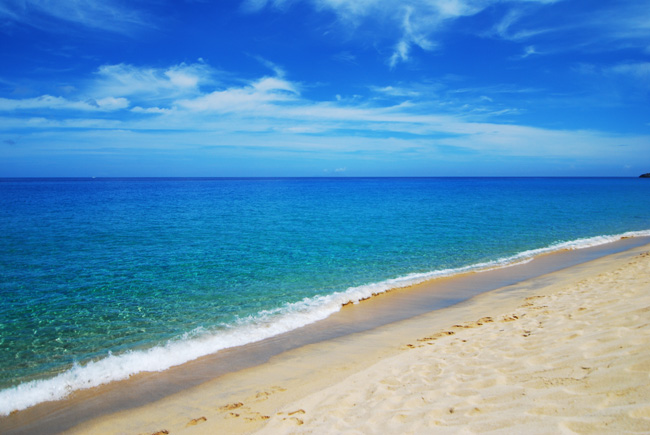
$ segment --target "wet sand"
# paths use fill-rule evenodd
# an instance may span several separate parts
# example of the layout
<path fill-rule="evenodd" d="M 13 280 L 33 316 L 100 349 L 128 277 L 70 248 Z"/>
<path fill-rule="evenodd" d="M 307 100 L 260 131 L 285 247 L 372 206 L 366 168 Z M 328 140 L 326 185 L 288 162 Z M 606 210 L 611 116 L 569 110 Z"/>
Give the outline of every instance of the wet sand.
<path fill-rule="evenodd" d="M 344 309 L 328 319 L 295 332 L 225 352 L 162 373 L 139 375 L 130 380 L 75 394 L 71 399 L 35 407 L 0 420 L 0 428 L 3 433 L 54 433 L 69 429 L 71 433 L 153 433 L 164 430 L 170 433 L 213 433 L 218 432 L 245 433 L 268 426 L 274 430 L 296 430 L 287 421 L 304 422 L 298 429 L 326 428 L 311 422 L 313 417 L 303 405 L 294 410 L 288 408 L 315 401 L 308 395 L 338 386 L 345 379 L 365 372 L 378 362 L 383 363 L 411 351 L 431 346 L 418 341 L 433 333 L 447 332 L 451 325 L 478 321 L 494 312 L 517 308 L 525 298 L 570 284 L 577 276 L 592 276 L 613 265 L 627 261 L 646 248 L 634 248 L 649 240 L 629 239 L 602 247 L 542 256 L 527 264 L 489 272 L 475 273 L 435 281 L 390 293 Z M 618 254 L 550 274 L 548 272 L 621 250 Z M 475 294 L 500 288 L 480 296 Z M 473 296 L 470 301 L 457 303 Z"/>

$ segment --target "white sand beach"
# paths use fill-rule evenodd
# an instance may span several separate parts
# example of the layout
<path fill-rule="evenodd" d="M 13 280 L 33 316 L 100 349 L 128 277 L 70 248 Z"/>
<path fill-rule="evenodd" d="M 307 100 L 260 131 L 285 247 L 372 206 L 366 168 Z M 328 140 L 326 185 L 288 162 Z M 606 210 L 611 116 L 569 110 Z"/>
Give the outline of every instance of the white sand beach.
<path fill-rule="evenodd" d="M 70 433 L 208 434 L 223 433 L 344 433 L 367 434 L 469 433 L 650 433 L 650 244 L 471 298 L 455 306 L 367 332 L 299 348 L 272 359 L 269 363 L 232 374 L 143 407 L 92 420 L 73 429 Z"/>
<path fill-rule="evenodd" d="M 650 433 L 650 257 L 646 252 L 623 265 L 561 287 L 545 289 L 508 313 L 463 322 L 418 338 L 402 354 L 382 361 L 344 381 L 282 408 L 260 433 L 484 433 L 488 432 L 537 433 Z"/>

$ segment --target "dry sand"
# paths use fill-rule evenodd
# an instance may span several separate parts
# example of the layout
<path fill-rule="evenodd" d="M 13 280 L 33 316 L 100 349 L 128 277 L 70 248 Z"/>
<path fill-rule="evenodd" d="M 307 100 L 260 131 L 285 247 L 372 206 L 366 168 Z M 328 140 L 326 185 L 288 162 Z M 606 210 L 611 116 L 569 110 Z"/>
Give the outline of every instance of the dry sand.
<path fill-rule="evenodd" d="M 286 353 L 259 367 L 238 372 L 139 409 L 122 412 L 74 428 L 73 433 L 211 434 L 220 433 L 347 433 L 364 434 L 459 433 L 650 433 L 650 257 L 647 245 L 475 297 L 459 305 L 360 334 L 308 346 Z"/>

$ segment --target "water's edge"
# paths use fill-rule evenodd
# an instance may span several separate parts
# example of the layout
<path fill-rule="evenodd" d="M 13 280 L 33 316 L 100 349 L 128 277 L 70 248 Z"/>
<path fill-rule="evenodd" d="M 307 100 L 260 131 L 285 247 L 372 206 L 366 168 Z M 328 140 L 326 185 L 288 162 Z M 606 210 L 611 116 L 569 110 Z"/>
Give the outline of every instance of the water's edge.
<path fill-rule="evenodd" d="M 0 428 L 4 427 L 3 420 L 10 425 L 4 429 L 17 429 L 20 434 L 20 414 L 31 414 L 38 419 L 49 420 L 54 409 L 60 424 L 46 424 L 47 432 L 53 433 L 72 427 L 79 422 L 80 415 L 74 411 L 74 404 L 84 400 L 84 396 L 95 398 L 97 402 L 90 413 L 86 403 L 83 420 L 150 402 L 177 391 L 193 386 L 220 375 L 262 363 L 272 356 L 303 345 L 373 328 L 454 304 L 478 294 L 610 254 L 650 243 L 650 230 L 617 235 L 584 239 L 558 244 L 488 263 L 426 274 L 412 275 L 339 293 L 332 301 L 336 306 L 334 313 L 328 313 L 323 320 L 315 320 L 306 325 L 269 335 L 256 342 L 212 354 L 184 360 L 166 373 L 142 373 L 136 376 L 128 375 L 124 378 L 128 380 L 116 383 L 106 377 L 91 381 L 97 383 L 86 388 L 109 383 L 113 384 L 98 388 L 108 390 L 113 396 L 113 400 L 97 400 L 97 387 L 91 392 L 76 391 L 71 397 L 66 398 L 72 390 L 64 387 L 64 394 L 60 397 L 5 418 L 0 418 Z M 399 294 L 410 300 L 402 310 L 392 303 L 382 316 L 375 312 L 369 317 L 354 315 L 357 325 L 341 324 L 342 314 L 341 307 L 349 301 L 356 302 L 395 289 L 426 282 L 446 281 L 445 286 L 454 281 L 453 291 L 441 292 L 403 290 Z M 128 400 L 123 400 L 118 383 L 128 385 L 131 381 L 150 384 L 145 393 L 139 397 L 129 394 Z M 461 288 L 462 274 L 469 278 L 468 285 L 471 290 Z M 481 272 L 480 288 L 472 277 L 479 274 L 467 272 Z M 169 378 L 168 374 L 173 374 L 174 381 L 170 383 L 160 382 L 160 378 Z M 184 352 L 183 348 L 177 349 L 168 345 L 165 350 L 173 352 Z M 10 396 L 0 396 L 0 403 L 9 403 Z M 359 313 L 366 311 L 362 305 L 354 308 Z M 98 374 L 94 366 L 87 376 Z M 32 389 L 37 392 L 41 385 L 31 385 Z M 442 277 L 452 277 L 452 280 L 436 280 Z M 85 366 L 72 369 L 83 371 Z M 68 406 L 71 414 L 66 416 Z M 7 420 L 14 420 L 15 425 Z"/>

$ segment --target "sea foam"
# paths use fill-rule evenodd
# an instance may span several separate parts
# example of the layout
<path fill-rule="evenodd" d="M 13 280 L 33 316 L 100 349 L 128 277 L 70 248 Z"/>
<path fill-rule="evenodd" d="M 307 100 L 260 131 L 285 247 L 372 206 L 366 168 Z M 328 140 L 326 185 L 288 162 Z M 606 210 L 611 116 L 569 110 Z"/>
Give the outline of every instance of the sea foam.
<path fill-rule="evenodd" d="M 625 238 L 650 236 L 650 229 L 614 235 L 592 237 L 557 243 L 542 248 L 525 251 L 512 256 L 466 266 L 422 273 L 415 273 L 384 281 L 350 288 L 327 295 L 318 296 L 287 304 L 278 309 L 261 311 L 255 315 L 240 319 L 235 324 L 224 325 L 224 329 L 217 331 L 196 330 L 168 342 L 164 345 L 144 350 L 130 351 L 117 355 L 109 353 L 106 357 L 81 364 L 75 364 L 68 370 L 48 379 L 31 381 L 0 391 L 0 415 L 7 415 L 13 411 L 22 410 L 43 402 L 61 400 L 74 391 L 95 387 L 114 381 L 123 380 L 138 373 L 162 371 L 173 367 L 225 349 L 258 341 L 290 331 L 326 318 L 341 309 L 343 305 L 350 302 L 355 303 L 392 289 L 406 287 L 436 278 L 447 277 L 468 272 L 481 272 L 528 262 L 538 255 L 564 250 L 580 249 L 606 244 Z"/>

